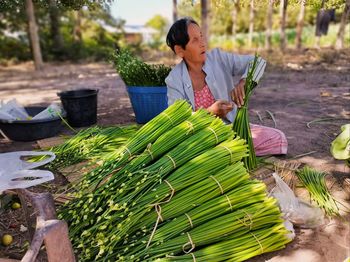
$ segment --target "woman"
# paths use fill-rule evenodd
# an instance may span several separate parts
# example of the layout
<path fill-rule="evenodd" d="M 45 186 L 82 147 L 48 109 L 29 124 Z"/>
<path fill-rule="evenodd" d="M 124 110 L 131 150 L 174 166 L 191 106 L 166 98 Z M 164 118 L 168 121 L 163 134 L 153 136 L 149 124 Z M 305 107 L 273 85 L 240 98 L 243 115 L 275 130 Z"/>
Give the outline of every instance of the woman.
<path fill-rule="evenodd" d="M 201 108 L 205 108 L 210 112 L 220 117 L 228 123 L 233 122 L 236 111 L 235 104 L 239 107 L 243 106 L 245 79 L 247 75 L 249 62 L 253 60 L 255 56 L 243 55 L 236 55 L 215 49 L 207 53 L 205 43 L 199 25 L 192 18 L 182 18 L 174 23 L 167 34 L 167 44 L 182 60 L 179 64 L 175 66 L 166 79 L 168 100 L 169 105 L 178 99 L 184 99 L 191 103 L 194 110 Z M 287 154 L 287 142 L 284 134 L 280 131 L 276 129 L 255 125 L 251 125 L 252 134 L 255 151 L 257 156 L 272 154 Z M 258 82 L 265 68 L 265 61 L 260 59 L 254 78 L 256 82 Z M 234 82 L 234 76 L 242 76 L 239 82 L 235 87 Z"/>

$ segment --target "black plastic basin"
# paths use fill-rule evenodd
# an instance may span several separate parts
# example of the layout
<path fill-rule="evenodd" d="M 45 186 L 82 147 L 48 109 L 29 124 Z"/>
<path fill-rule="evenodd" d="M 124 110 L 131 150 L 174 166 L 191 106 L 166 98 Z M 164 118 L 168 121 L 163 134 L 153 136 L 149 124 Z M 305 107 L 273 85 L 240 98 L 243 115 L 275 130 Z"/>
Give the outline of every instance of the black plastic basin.
<path fill-rule="evenodd" d="M 28 120 L 8 120 L 0 119 L 0 128 L 2 132 L 8 139 L 16 141 L 33 141 L 54 136 L 59 133 L 62 128 L 62 121 L 60 117 L 56 117 L 48 119 Z M 47 108 L 45 107 L 24 107 L 30 116 L 34 116 Z"/>

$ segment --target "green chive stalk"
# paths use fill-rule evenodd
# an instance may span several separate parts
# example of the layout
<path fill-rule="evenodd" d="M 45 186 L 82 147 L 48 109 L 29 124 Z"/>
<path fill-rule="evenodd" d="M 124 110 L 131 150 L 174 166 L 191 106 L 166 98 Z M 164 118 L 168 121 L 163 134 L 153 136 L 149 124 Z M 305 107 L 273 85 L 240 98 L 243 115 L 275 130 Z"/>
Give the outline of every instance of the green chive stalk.
<path fill-rule="evenodd" d="M 237 187 L 247 180 L 249 176 L 241 162 L 238 162 L 233 165 L 228 166 L 216 174 L 209 177 L 179 192 L 175 196 L 170 202 L 163 205 L 161 205 L 161 214 L 164 221 L 178 216 L 190 210 L 195 206 L 198 206 L 215 197 L 221 194 L 225 194 L 233 188 Z M 157 212 L 152 212 L 143 217 L 143 218 L 137 226 L 143 227 L 143 226 L 147 227 L 155 222 L 157 218 Z"/>
<path fill-rule="evenodd" d="M 257 161 L 256 157 L 253 143 L 251 133 L 249 122 L 248 105 L 249 99 L 253 91 L 257 84 L 254 81 L 254 74 L 256 70 L 259 57 L 256 55 L 254 60 L 249 69 L 247 77 L 245 81 L 244 89 L 245 91 L 244 103 L 243 106 L 237 109 L 237 114 L 233 123 L 232 129 L 236 132 L 237 136 L 238 136 L 246 140 L 248 145 L 249 151 L 249 156 L 243 159 L 245 166 L 249 171 L 257 167 Z"/>
<path fill-rule="evenodd" d="M 324 210 L 325 213 L 329 216 L 339 216 L 339 209 L 337 205 L 335 200 L 329 191 L 326 184 L 325 178 L 327 174 L 323 172 L 319 172 L 306 166 L 302 169 L 296 172 L 299 179 L 305 188 L 309 191 L 311 199 L 316 202 L 317 205 Z"/>
<path fill-rule="evenodd" d="M 170 106 L 157 116 L 144 125 L 121 147 L 117 149 L 113 158 L 107 161 L 100 167 L 87 174 L 84 178 L 84 183 L 80 184 L 82 188 L 90 188 L 93 186 L 98 186 L 106 177 L 108 175 L 116 169 L 122 167 L 134 154 L 142 152 L 148 144 L 153 142 L 166 131 L 188 118 L 192 113 L 191 105 L 184 100 L 177 100 L 174 104 Z"/>
<path fill-rule="evenodd" d="M 182 215 L 160 227 L 156 232 L 153 238 L 153 242 L 163 242 L 191 229 L 191 228 L 202 224 L 221 215 L 228 213 L 258 202 L 263 202 L 266 195 L 266 185 L 258 181 L 249 180 L 244 184 L 224 194 L 212 199 L 209 201 L 197 206 L 193 209 L 189 210 L 186 215 Z M 189 224 L 189 216 L 193 225 Z"/>
<path fill-rule="evenodd" d="M 175 169 L 179 167 L 193 158 L 199 155 L 205 151 L 230 138 L 233 138 L 234 134 L 228 126 L 223 123 L 221 119 L 216 118 L 209 127 L 207 127 L 185 140 L 170 151 L 156 162 L 148 167 L 141 170 L 144 172 L 160 172 L 163 177 L 168 174 Z"/>
<path fill-rule="evenodd" d="M 222 142 L 220 144 L 189 161 L 184 165 L 177 169 L 166 179 L 172 186 L 176 192 L 186 188 L 206 178 L 210 175 L 214 174 L 230 164 L 241 160 L 245 156 L 247 155 L 247 146 L 244 140 L 236 137 L 235 139 Z M 138 203 L 146 206 L 156 202 L 164 201 L 166 199 L 172 194 L 168 184 L 163 182 L 150 192 L 139 200 Z"/>
<path fill-rule="evenodd" d="M 123 188 L 133 189 L 140 179 L 142 179 L 141 174 L 140 176 L 134 175 L 135 179 L 131 180 L 132 175 L 131 173 L 140 169 L 151 163 L 154 158 L 156 160 L 175 146 L 177 146 L 187 138 L 188 138 L 210 124 L 214 119 L 214 117 L 210 115 L 204 110 L 198 110 L 185 121 L 161 135 L 153 144 L 149 144 L 144 153 L 134 159 L 119 171 L 112 175 L 108 182 L 103 186 L 97 189 L 97 192 L 102 192 L 107 189 L 111 191 L 120 199 L 122 195 L 118 193 L 120 189 L 124 191 L 123 195 L 127 195 Z M 93 206 L 88 207 L 91 210 L 101 209 L 101 206 L 111 200 L 109 196 L 105 194 L 105 198 L 101 198 L 99 202 L 94 201 Z M 192 157 L 189 153 L 186 157 Z M 228 133 L 231 131 L 226 128 Z M 168 162 L 170 159 L 166 159 Z"/>
<path fill-rule="evenodd" d="M 210 126 L 203 129 L 182 142 L 153 164 L 137 172 L 130 175 L 131 179 L 118 188 L 122 194 L 118 194 L 118 198 L 120 202 L 125 202 L 130 203 L 151 190 L 155 185 L 172 171 L 214 146 L 223 141 L 233 137 L 233 133 L 228 126 L 223 123 L 220 118 L 216 118 Z"/>
<path fill-rule="evenodd" d="M 146 259 L 154 259 L 170 253 L 177 254 L 181 253 L 183 249 L 188 251 L 192 245 L 188 245 L 191 241 L 194 243 L 193 247 L 197 248 L 217 242 L 221 240 L 225 240 L 225 237 L 240 231 L 249 231 L 270 226 L 276 223 L 282 223 L 281 214 L 274 198 L 268 198 L 262 203 L 257 203 L 231 213 L 221 216 L 196 227 L 186 233 L 188 234 L 181 235 L 163 243 L 157 246 L 152 246 L 148 249 L 144 250 L 135 256 Z"/>
<path fill-rule="evenodd" d="M 141 221 L 144 215 L 152 210 L 151 204 L 156 201 L 161 201 L 165 198 L 169 197 L 171 191 L 168 185 L 164 181 L 154 189 L 135 202 L 131 208 L 127 209 L 127 204 L 118 204 L 118 199 L 113 200 L 112 196 L 107 202 L 109 211 L 104 214 L 97 210 L 93 211 L 94 219 L 90 222 L 89 218 L 79 220 L 79 226 L 83 223 L 88 223 L 82 230 L 72 236 L 74 246 L 81 250 L 82 257 L 89 258 L 95 258 L 100 251 L 103 255 L 103 249 L 107 253 L 114 253 L 118 246 L 120 229 L 124 231 L 128 232 L 127 227 L 131 227 Z M 209 175 L 214 174 L 226 166 L 241 160 L 247 153 L 247 147 L 244 140 L 237 138 L 233 140 L 228 140 L 196 157 L 177 169 L 166 178 L 177 192 L 208 177 Z M 104 241 L 109 244 L 98 247 L 94 244 L 95 247 L 88 248 L 88 253 L 85 253 L 86 249 L 91 244 L 91 239 L 97 239 L 97 234 L 103 234 L 103 232 L 109 232 L 108 236 L 105 236 Z M 111 219 L 115 219 L 116 214 L 123 217 L 123 223 L 111 223 Z M 90 205 L 90 199 L 84 203 L 87 209 Z M 76 223 L 71 227 L 70 234 L 75 230 Z M 103 192 L 116 192 L 113 190 L 106 190 Z M 125 213 L 119 213 L 125 208 Z M 75 212 L 75 210 L 71 210 L 67 213 Z M 102 193 L 97 198 L 102 198 Z M 108 223 L 100 223 L 104 220 Z M 80 213 L 80 218 L 84 215 Z M 95 231 L 100 228 L 100 231 Z"/>
<path fill-rule="evenodd" d="M 198 262 L 205 261 L 231 261 L 240 262 L 261 254 L 278 250 L 284 248 L 286 244 L 292 240 L 285 236 L 289 233 L 282 224 L 278 223 L 271 227 L 252 231 L 242 235 L 233 234 L 228 240 L 219 242 L 194 252 L 180 256 L 171 256 L 169 255 L 165 258 L 155 260 L 158 262 L 168 262 L 172 261 L 185 262 L 190 262 L 194 260 L 194 257 Z"/>
<path fill-rule="evenodd" d="M 85 175 L 82 181 L 78 186 L 80 189 L 76 194 L 76 198 L 64 205 L 60 211 L 60 218 L 64 219 L 74 225 L 80 225 L 82 220 L 82 213 L 84 209 L 89 213 L 94 211 L 89 204 L 92 203 L 98 205 L 103 199 L 103 190 L 98 190 L 97 193 L 89 193 L 110 175 L 117 172 L 115 171 L 126 163 L 132 155 L 145 149 L 148 144 L 154 141 L 163 133 L 173 126 L 175 126 L 186 119 L 191 116 L 192 112 L 191 106 L 184 100 L 178 100 L 176 102 L 150 121 L 137 131 L 135 135 L 130 138 L 125 144 L 114 152 L 109 154 L 109 158 L 100 166 Z M 89 220 L 89 224 L 94 222 Z M 84 220 L 86 224 L 88 222 Z"/>
<path fill-rule="evenodd" d="M 122 206 L 119 212 L 120 216 L 114 214 L 112 219 L 104 219 L 97 223 L 94 223 L 93 231 L 90 230 L 90 234 L 97 234 L 98 231 L 104 230 L 109 225 L 115 223 L 122 223 L 121 229 L 115 233 L 119 239 L 123 239 L 135 219 L 124 219 L 124 210 L 131 208 L 138 199 L 149 192 L 153 188 L 158 184 L 156 183 L 172 171 L 210 148 L 223 141 L 233 137 L 233 133 L 230 128 L 230 127 L 224 124 L 221 119 L 216 118 L 210 126 L 200 131 L 181 143 L 152 165 L 132 175 L 131 179 L 119 186 L 117 191 L 113 191 L 109 199 L 113 199 L 114 205 Z M 108 207 L 108 201 L 99 206 L 98 209 L 106 210 L 102 214 L 103 217 L 108 217 L 111 212 L 115 213 L 116 209 L 111 211 Z M 76 226 L 76 229 L 87 226 L 83 223 Z M 96 217 L 94 212 L 89 211 L 91 218 Z M 155 172 L 155 176 L 151 174 Z M 103 190 L 105 186 L 100 189 Z M 121 220 L 126 222 L 120 222 Z"/>
<path fill-rule="evenodd" d="M 191 115 L 188 119 L 161 135 L 153 144 L 149 144 L 143 153 L 134 159 L 122 169 L 119 173 L 127 172 L 131 173 L 141 168 L 145 167 L 152 162 L 156 161 L 160 157 L 173 148 L 197 132 L 210 125 L 210 123 L 214 121 L 214 117 L 209 114 L 206 110 L 200 109 Z"/>
<path fill-rule="evenodd" d="M 193 192 L 186 195 L 189 201 L 184 201 L 176 196 L 175 196 L 173 200 L 163 206 L 161 210 L 161 216 L 165 222 L 160 224 L 152 238 L 149 234 L 151 230 L 142 235 L 146 236 L 140 239 L 140 235 L 136 237 L 134 245 L 133 251 L 128 251 L 129 256 L 140 251 L 145 248 L 145 243 L 152 242 L 160 244 L 206 222 L 228 213 L 245 207 L 255 203 L 263 202 L 266 197 L 266 186 L 262 183 L 258 181 L 248 180 L 247 177 L 243 184 L 236 185 L 234 189 L 224 193 L 224 194 L 217 197 L 208 196 L 210 197 L 204 202 L 197 199 L 198 192 L 193 190 Z M 175 217 L 174 213 L 171 217 L 165 208 L 167 206 L 171 206 L 181 215 L 176 214 L 176 219 L 169 221 L 169 218 Z M 146 224 L 143 219 L 138 227 L 143 228 L 147 228 L 142 226 Z M 187 209 L 181 208 L 187 204 L 188 202 Z M 227 183 L 231 182 L 231 178 L 227 179 Z M 241 161 L 233 165 L 241 164 Z M 187 191 L 187 189 L 180 192 L 182 192 Z M 237 174 L 232 172 L 231 172 L 231 174 Z"/>
<path fill-rule="evenodd" d="M 63 144 L 53 147 L 49 150 L 56 154 L 55 160 L 48 164 L 48 168 L 52 170 L 58 170 L 62 168 L 88 160 L 92 161 L 104 159 L 108 154 L 125 143 L 131 136 L 135 134 L 138 129 L 137 125 L 131 125 L 129 126 L 120 127 L 114 126 L 105 128 L 94 126 L 80 131 L 75 135 L 67 140 Z"/>

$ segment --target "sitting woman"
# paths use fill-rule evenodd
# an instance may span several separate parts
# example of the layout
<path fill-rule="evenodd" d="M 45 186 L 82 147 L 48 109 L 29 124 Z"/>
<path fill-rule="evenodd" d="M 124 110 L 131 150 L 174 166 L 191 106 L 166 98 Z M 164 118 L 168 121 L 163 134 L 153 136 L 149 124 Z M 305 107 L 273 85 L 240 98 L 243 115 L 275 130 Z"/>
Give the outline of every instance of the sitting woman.
<path fill-rule="evenodd" d="M 201 30 L 197 22 L 190 18 L 182 18 L 174 23 L 167 34 L 167 44 L 178 56 L 182 58 L 182 61 L 174 67 L 166 79 L 167 88 L 168 104 L 171 105 L 178 99 L 184 99 L 191 103 L 194 110 L 205 107 L 208 111 L 221 118 L 228 123 L 232 123 L 234 119 L 237 107 L 243 106 L 245 78 L 247 76 L 249 63 L 254 60 L 254 56 L 246 55 L 237 55 L 230 53 L 224 52 L 218 49 L 207 52 L 205 44 Z M 272 128 L 251 124 L 251 129 L 254 147 L 257 156 L 287 153 L 287 141 L 285 135 L 279 130 Z M 258 82 L 265 68 L 265 61 L 261 59 L 258 64 L 254 78 L 256 82 Z M 233 76 L 242 76 L 239 82 L 235 87 Z M 234 103 L 230 102 L 231 98 Z"/>

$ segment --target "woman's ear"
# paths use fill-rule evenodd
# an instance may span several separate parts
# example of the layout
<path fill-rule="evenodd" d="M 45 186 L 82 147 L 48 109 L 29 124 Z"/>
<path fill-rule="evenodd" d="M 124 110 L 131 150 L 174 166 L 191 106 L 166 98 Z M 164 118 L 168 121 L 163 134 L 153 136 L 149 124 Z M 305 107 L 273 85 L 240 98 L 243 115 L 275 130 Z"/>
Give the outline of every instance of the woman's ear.
<path fill-rule="evenodd" d="M 184 52 L 183 48 L 179 45 L 175 45 L 174 48 L 176 55 L 177 55 L 182 58 L 184 57 Z"/>

